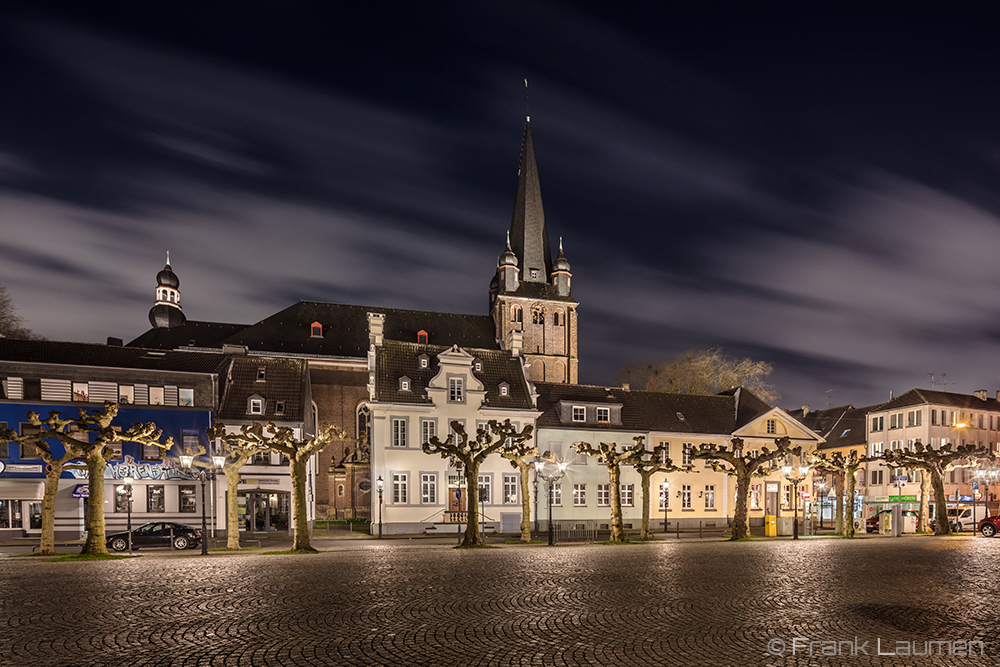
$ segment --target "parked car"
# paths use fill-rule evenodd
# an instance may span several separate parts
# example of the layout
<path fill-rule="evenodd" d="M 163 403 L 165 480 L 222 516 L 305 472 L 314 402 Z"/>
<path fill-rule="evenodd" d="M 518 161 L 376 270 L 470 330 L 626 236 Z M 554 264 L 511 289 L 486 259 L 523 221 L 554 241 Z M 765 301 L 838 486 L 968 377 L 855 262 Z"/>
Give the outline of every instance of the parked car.
<path fill-rule="evenodd" d="M 881 516 L 885 514 L 891 514 L 893 509 L 885 509 L 878 512 L 866 520 L 866 532 L 869 533 L 879 532 L 879 528 L 881 521 Z M 919 517 L 919 511 L 908 509 L 903 509 L 902 513 L 904 517 L 908 516 Z"/>
<path fill-rule="evenodd" d="M 973 507 L 961 506 L 959 507 L 952 507 L 947 509 L 948 522 L 953 532 L 961 532 L 966 529 L 971 530 L 976 530 L 977 526 L 973 521 Z M 931 518 L 930 527 L 932 531 L 936 529 L 936 520 Z"/>
<path fill-rule="evenodd" d="M 995 537 L 1000 531 L 1000 516 L 988 516 L 980 521 L 976 529 L 985 537 Z"/>
<path fill-rule="evenodd" d="M 145 524 L 131 531 L 132 549 L 163 547 L 181 550 L 186 549 L 192 549 L 200 545 L 202 537 L 201 530 L 182 524 L 169 522 L 155 522 Z M 107 549 L 115 551 L 126 551 L 128 547 L 129 533 L 125 531 L 107 536 Z"/>

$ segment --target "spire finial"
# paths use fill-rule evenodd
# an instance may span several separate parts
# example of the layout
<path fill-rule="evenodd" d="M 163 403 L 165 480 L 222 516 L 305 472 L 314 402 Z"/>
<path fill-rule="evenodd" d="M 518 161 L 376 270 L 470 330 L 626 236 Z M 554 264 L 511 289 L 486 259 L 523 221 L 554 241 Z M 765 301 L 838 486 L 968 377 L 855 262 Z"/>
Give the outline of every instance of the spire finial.
<path fill-rule="evenodd" d="M 559 252 L 562 253 L 563 251 L 563 240 L 561 236 L 560 235 L 559 242 Z"/>
<path fill-rule="evenodd" d="M 168 266 L 170 265 L 169 250 L 167 250 L 166 253 L 166 265 Z"/>
<path fill-rule="evenodd" d="M 509 248 L 510 244 L 510 231 L 508 230 L 506 234 L 507 237 L 506 242 L 507 240 L 507 245 Z"/>
<path fill-rule="evenodd" d="M 524 81 L 525 85 L 525 97 L 526 117 L 526 121 L 530 123 L 530 110 L 529 106 L 528 85 L 528 81 L 525 77 Z"/>

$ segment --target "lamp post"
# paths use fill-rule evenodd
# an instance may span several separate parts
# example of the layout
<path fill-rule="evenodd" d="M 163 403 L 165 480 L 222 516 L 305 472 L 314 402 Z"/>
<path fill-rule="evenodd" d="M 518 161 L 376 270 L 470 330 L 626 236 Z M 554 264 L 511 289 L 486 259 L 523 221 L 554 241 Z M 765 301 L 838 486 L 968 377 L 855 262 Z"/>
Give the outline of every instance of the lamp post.
<path fill-rule="evenodd" d="M 209 471 L 202 467 L 197 476 L 201 486 L 201 517 L 202 521 L 201 540 L 201 555 L 208 555 L 207 505 L 206 494 L 206 483 L 209 478 Z M 193 474 L 195 456 L 186 453 L 179 456 L 181 467 L 188 472 Z M 224 467 L 226 456 L 212 456 L 211 478 L 214 480 L 218 470 Z"/>
<path fill-rule="evenodd" d="M 548 546 L 554 545 L 554 534 L 552 518 L 552 484 L 564 476 L 566 468 L 568 464 L 565 462 L 560 462 L 556 464 L 557 469 L 550 474 L 545 474 L 544 469 L 545 465 L 545 461 L 535 461 L 536 477 L 540 475 L 547 484 L 549 497 L 548 500 Z"/>
<path fill-rule="evenodd" d="M 382 514 L 383 496 L 384 482 L 380 474 L 376 481 L 379 502 L 378 523 L 378 539 L 382 539 L 383 524 L 382 523 Z"/>
<path fill-rule="evenodd" d="M 669 481 L 666 480 L 661 483 L 661 494 L 664 510 L 664 525 L 663 532 L 665 535 L 668 531 L 669 494 L 669 488 L 670 486 Z"/>
<path fill-rule="evenodd" d="M 131 533 L 132 529 L 131 524 L 132 500 L 132 494 L 133 478 L 130 476 L 124 478 L 123 488 L 126 495 L 127 517 L 128 552 L 131 556 L 132 552 L 132 537 Z"/>
<path fill-rule="evenodd" d="M 824 525 L 824 521 L 825 487 L 826 486 L 825 482 L 821 482 L 816 485 L 819 489 L 819 528 L 823 529 Z"/>
<path fill-rule="evenodd" d="M 536 458 L 533 466 L 535 473 L 533 484 L 534 500 L 534 531 L 536 538 L 539 532 L 538 501 L 538 473 L 541 461 Z"/>
<path fill-rule="evenodd" d="M 793 477 L 793 466 L 787 465 L 782 467 L 782 471 L 786 479 L 793 484 L 793 540 L 799 540 L 799 535 L 797 517 L 798 486 L 805 478 L 809 470 L 809 466 L 799 466 L 797 469 L 798 475 Z"/>

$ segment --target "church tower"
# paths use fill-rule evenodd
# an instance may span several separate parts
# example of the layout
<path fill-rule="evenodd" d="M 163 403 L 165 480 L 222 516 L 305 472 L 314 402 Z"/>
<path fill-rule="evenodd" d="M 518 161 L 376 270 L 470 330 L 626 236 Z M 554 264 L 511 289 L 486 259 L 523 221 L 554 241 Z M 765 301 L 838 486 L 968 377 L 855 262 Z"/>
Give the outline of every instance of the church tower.
<path fill-rule="evenodd" d="M 495 324 L 497 337 L 504 349 L 520 347 L 530 364 L 530 378 L 534 381 L 577 383 L 578 371 L 577 344 L 577 304 L 571 296 L 571 271 L 560 241 L 558 255 L 553 262 L 545 221 L 529 118 L 525 124 L 513 215 L 506 248 L 499 257 L 497 271 L 490 286 L 490 311 Z"/>
<path fill-rule="evenodd" d="M 157 285 L 155 302 L 149 313 L 149 321 L 154 328 L 171 328 L 185 324 L 186 318 L 181 309 L 180 301 L 179 280 L 171 268 L 168 250 L 165 268 L 157 274 Z"/>

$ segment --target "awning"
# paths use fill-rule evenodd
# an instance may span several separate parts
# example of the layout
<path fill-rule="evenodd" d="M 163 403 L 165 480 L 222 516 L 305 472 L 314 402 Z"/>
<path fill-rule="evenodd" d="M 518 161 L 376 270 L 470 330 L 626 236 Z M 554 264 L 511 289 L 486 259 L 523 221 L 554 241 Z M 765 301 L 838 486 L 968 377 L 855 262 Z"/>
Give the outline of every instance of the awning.
<path fill-rule="evenodd" d="M 5 500 L 42 500 L 44 492 L 44 482 L 38 480 L 26 479 L 0 479 L 0 499 Z"/>
<path fill-rule="evenodd" d="M 89 498 L 89 484 L 77 484 L 72 493 L 72 498 Z"/>

